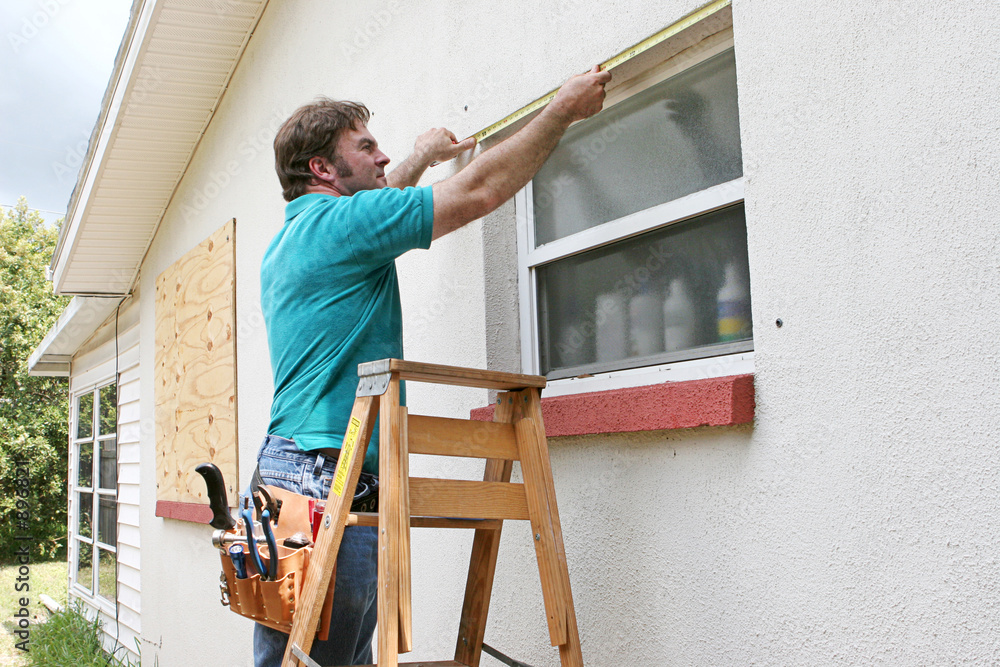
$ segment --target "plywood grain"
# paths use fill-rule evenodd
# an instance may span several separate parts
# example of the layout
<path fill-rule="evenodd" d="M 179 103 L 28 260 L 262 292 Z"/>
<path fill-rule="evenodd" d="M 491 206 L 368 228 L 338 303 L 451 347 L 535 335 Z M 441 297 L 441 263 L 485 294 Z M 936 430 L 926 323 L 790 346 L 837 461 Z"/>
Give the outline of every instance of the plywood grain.
<path fill-rule="evenodd" d="M 157 462 L 157 501 L 207 503 L 205 483 L 193 470 L 199 463 L 212 462 L 223 472 L 230 502 L 234 502 L 238 487 L 238 469 L 235 312 L 235 221 L 233 219 L 165 270 L 156 280 L 155 327 L 155 422 Z"/>

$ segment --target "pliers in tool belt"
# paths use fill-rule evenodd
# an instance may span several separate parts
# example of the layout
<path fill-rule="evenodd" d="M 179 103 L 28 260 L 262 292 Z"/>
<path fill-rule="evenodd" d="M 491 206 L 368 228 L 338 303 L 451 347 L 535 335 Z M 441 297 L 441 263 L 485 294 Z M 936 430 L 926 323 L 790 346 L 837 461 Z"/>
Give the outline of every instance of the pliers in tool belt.
<path fill-rule="evenodd" d="M 276 580 L 277 576 L 278 564 L 279 556 L 275 537 L 271 525 L 269 509 L 264 509 L 261 514 L 261 522 L 266 542 L 267 543 L 270 556 L 269 561 L 269 574 L 268 579 L 272 581 Z"/>

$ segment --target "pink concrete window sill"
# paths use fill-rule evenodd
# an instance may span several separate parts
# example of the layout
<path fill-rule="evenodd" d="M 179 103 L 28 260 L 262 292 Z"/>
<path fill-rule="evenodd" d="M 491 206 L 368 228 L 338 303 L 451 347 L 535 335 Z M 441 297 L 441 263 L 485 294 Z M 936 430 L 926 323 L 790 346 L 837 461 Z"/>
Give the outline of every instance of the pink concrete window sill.
<path fill-rule="evenodd" d="M 609 433 L 617 433 L 714 426 L 726 426 L 753 422 L 755 407 L 753 374 L 675 382 L 572 395 L 542 398 L 541 403 L 546 432 L 549 437 Z M 493 419 L 494 405 L 471 410 L 471 419 L 489 421 Z"/>
<path fill-rule="evenodd" d="M 154 514 L 158 517 L 207 524 L 212 520 L 213 514 L 208 505 L 197 503 L 157 500 Z"/>

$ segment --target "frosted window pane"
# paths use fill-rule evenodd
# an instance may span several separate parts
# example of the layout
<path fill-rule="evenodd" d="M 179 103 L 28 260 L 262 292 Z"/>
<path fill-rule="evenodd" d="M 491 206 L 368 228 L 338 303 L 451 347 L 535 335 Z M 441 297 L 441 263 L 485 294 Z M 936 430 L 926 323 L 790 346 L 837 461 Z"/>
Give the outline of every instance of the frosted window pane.
<path fill-rule="evenodd" d="M 742 176 L 734 53 L 731 49 L 650 88 L 571 128 L 532 182 L 536 243 L 540 245 Z"/>
<path fill-rule="evenodd" d="M 546 265 L 537 269 L 541 373 L 561 377 L 726 353 L 753 348 L 744 207 L 740 204 Z"/>

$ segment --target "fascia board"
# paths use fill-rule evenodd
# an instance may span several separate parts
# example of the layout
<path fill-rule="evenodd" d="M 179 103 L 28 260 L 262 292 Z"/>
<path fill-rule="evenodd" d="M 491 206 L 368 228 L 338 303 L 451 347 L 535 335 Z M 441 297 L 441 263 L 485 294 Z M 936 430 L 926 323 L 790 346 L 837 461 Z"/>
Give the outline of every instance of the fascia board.
<path fill-rule="evenodd" d="M 69 371 L 68 365 L 73 356 L 85 342 L 89 340 L 120 304 L 123 299 L 116 297 L 74 297 L 61 314 L 56 322 L 30 356 L 28 362 L 28 371 L 30 375 L 47 375 L 68 376 Z M 65 374 L 61 374 L 62 364 L 66 364 Z"/>

